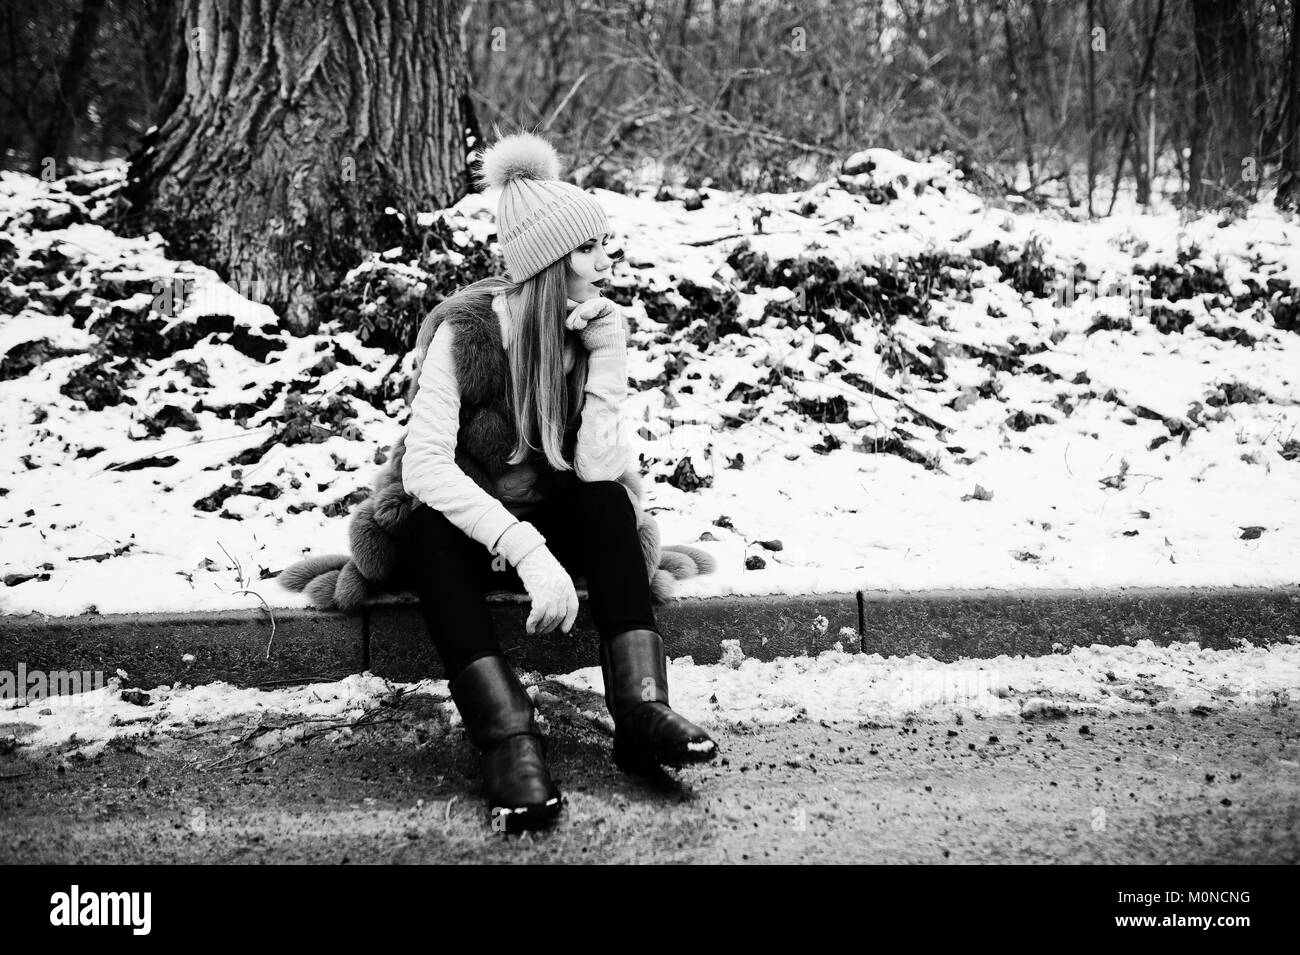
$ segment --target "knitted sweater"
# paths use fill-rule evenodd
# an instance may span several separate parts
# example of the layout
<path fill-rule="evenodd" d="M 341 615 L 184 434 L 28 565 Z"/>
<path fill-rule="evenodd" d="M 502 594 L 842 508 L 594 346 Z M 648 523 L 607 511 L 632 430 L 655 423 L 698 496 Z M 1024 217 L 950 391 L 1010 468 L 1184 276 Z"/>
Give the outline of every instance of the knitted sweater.
<path fill-rule="evenodd" d="M 453 348 L 454 327 L 444 322 L 435 332 L 421 366 L 417 393 L 413 402 L 400 478 L 407 492 L 446 517 L 465 534 L 516 566 L 539 542 L 523 528 L 510 532 L 545 499 L 538 486 L 536 463 L 528 460 L 512 466 L 496 479 L 491 494 L 467 475 L 454 461 L 461 406 Z M 581 481 L 616 480 L 626 471 L 630 448 L 627 423 L 621 412 L 627 395 L 627 341 L 619 325 L 617 333 L 603 336 L 589 354 L 581 418 L 574 455 L 574 471 Z M 503 346 L 511 348 L 513 322 L 502 294 L 495 295 L 492 304 L 501 326 Z M 565 343 L 565 374 L 572 371 L 581 344 L 576 334 L 569 334 Z"/>

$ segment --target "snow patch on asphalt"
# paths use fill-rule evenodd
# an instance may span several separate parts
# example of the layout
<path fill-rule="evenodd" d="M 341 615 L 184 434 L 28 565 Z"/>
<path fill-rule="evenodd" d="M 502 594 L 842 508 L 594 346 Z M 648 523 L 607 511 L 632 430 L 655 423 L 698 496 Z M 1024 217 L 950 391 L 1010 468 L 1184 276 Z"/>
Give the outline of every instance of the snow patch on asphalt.
<path fill-rule="evenodd" d="M 804 719 L 884 724 L 904 722 L 952 723 L 960 718 L 1020 717 L 1028 720 L 1144 713 L 1204 714 L 1252 706 L 1285 707 L 1300 694 L 1300 636 L 1290 635 L 1271 646 L 1242 645 L 1232 650 L 1206 650 L 1194 642 L 1158 646 L 1146 639 L 1132 645 L 1080 647 L 1045 657 L 1003 656 L 944 663 L 914 655 L 888 658 L 833 649 L 812 657 L 789 657 L 767 662 L 744 657 L 731 647 L 724 663 L 697 666 L 689 656 L 670 661 L 669 686 L 673 707 L 707 728 L 764 726 Z M 452 724 L 460 722 L 444 679 L 402 684 L 364 672 L 337 681 L 274 689 L 241 688 L 219 682 L 193 687 L 180 685 L 150 689 L 146 701 L 113 678 L 105 688 L 82 694 L 22 701 L 0 699 L 0 744 L 9 738 L 24 750 L 66 746 L 84 757 L 93 757 L 115 738 L 187 734 L 231 718 L 347 720 L 358 717 L 398 690 L 435 696 Z M 540 698 L 542 715 L 559 704 L 554 694 L 540 692 L 545 682 L 595 694 L 585 715 L 607 724 L 599 666 L 558 675 L 520 674 Z"/>

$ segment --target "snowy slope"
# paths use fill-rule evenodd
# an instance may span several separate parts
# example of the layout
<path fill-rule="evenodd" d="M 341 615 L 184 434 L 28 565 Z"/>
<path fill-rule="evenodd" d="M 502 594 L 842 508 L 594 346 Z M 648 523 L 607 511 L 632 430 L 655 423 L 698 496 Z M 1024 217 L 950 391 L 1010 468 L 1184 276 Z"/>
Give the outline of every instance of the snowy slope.
<path fill-rule="evenodd" d="M 784 196 L 704 192 L 703 208 L 599 191 L 629 254 L 616 283 L 634 318 L 632 376 L 641 384 L 628 409 L 665 543 L 694 543 L 719 555 L 719 573 L 680 584 L 682 596 L 897 589 L 1294 584 L 1300 555 L 1300 334 L 1277 315 L 1300 278 L 1296 225 L 1263 205 L 1239 222 L 1128 212 L 1094 223 L 994 207 L 968 192 L 945 162 L 912 163 L 884 150 L 866 151 L 875 169 Z M 303 554 L 347 551 L 347 518 L 406 422 L 403 402 L 361 397 L 397 394 L 411 366 L 336 326 L 304 339 L 277 330 L 274 312 L 223 285 L 210 270 L 164 258 L 159 239 L 123 239 L 95 224 L 94 199 L 20 174 L 0 173 L 0 587 L 0 615 L 305 606 L 269 578 Z M 776 279 L 781 260 L 864 272 L 854 294 L 880 293 L 867 311 L 815 309 Z M 1130 300 L 1134 272 L 1213 278 L 1220 290 Z M 910 275 L 918 255 L 942 258 L 935 287 L 918 307 L 899 305 L 887 272 Z M 496 196 L 472 195 L 444 214 L 470 242 L 488 238 Z M 709 336 L 703 316 L 685 331 L 663 320 L 686 316 L 687 293 L 735 305 L 726 334 Z M 1071 297 L 1035 287 L 1036 268 L 1079 277 Z M 106 168 L 99 187 L 110 192 L 121 167 Z M 188 294 L 167 299 L 176 279 L 192 282 Z M 767 265 L 737 269 L 737 250 Z M 702 483 L 681 479 L 684 458 Z M 70 207 L 89 211 L 57 228 Z"/>

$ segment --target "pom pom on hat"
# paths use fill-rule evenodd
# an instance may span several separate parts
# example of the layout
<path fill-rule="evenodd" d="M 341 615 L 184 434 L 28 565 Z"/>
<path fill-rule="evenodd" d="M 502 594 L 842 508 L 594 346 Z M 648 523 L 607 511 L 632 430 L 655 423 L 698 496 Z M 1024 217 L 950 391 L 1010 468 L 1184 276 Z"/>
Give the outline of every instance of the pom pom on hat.
<path fill-rule="evenodd" d="M 496 222 L 501 251 L 511 278 L 521 283 L 586 242 L 610 230 L 605 213 L 595 198 L 582 189 L 560 179 L 560 159 L 554 145 L 534 133 L 520 132 L 503 137 L 482 153 L 479 179 L 483 186 L 500 189 Z"/>
<path fill-rule="evenodd" d="M 503 137 L 482 154 L 482 163 L 479 178 L 485 187 L 502 188 L 512 181 L 523 179 L 546 180 L 557 180 L 560 173 L 560 159 L 553 145 L 541 137 L 531 133 L 523 132 Z"/>

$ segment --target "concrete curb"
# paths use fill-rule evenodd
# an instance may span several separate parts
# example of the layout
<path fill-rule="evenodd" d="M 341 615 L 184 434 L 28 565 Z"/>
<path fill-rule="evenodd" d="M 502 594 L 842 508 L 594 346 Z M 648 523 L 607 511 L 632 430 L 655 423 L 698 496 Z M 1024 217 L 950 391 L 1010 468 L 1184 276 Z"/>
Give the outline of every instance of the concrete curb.
<path fill-rule="evenodd" d="M 670 658 L 690 655 L 696 663 L 716 663 L 723 657 L 723 640 L 737 640 L 743 655 L 763 660 L 822 652 L 839 642 L 845 650 L 893 656 L 918 655 L 946 661 L 1011 654 L 1046 655 L 1058 647 L 1131 644 L 1146 638 L 1160 644 L 1194 640 L 1208 648 L 1227 649 L 1242 640 L 1267 645 L 1300 633 L 1300 586 L 1273 588 L 1134 588 L 1114 590 L 860 592 L 828 595 L 694 598 L 655 608 Z M 445 675 L 428 638 L 418 602 L 400 597 L 371 603 L 354 615 L 303 609 L 277 610 L 274 641 L 265 609 L 204 613 L 0 617 L 0 669 L 79 670 L 126 671 L 125 685 L 149 688 L 178 681 L 196 685 L 219 680 L 248 687 L 330 680 L 365 670 L 402 682 Z M 516 667 L 551 673 L 598 665 L 597 641 L 584 588 L 579 587 L 580 609 L 573 634 L 526 635 L 524 628 L 530 604 L 524 595 L 497 591 L 488 596 L 499 641 Z"/>

